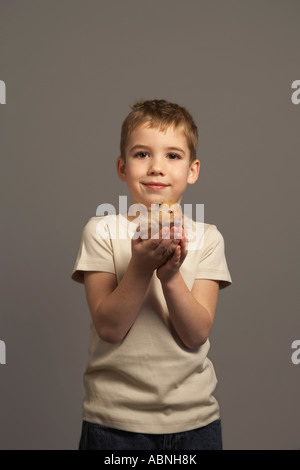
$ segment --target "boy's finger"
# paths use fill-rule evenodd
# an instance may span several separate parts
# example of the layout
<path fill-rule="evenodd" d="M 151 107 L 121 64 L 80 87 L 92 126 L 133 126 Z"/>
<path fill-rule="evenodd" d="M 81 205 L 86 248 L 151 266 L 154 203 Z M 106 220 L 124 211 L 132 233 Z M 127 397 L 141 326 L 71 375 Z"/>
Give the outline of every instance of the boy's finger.
<path fill-rule="evenodd" d="M 136 230 L 134 234 L 133 235 L 132 240 L 136 242 L 136 240 L 140 239 L 140 234 L 141 236 L 140 229 L 140 223 L 136 228 Z"/>
<path fill-rule="evenodd" d="M 179 264 L 177 263 L 181 264 L 181 258 L 182 252 L 180 244 L 179 246 L 178 244 L 174 251 L 174 255 L 173 255 L 172 259 L 174 259 L 174 263 Z"/>
<path fill-rule="evenodd" d="M 170 229 L 168 227 L 164 227 L 160 230 L 159 234 L 160 233 L 162 238 L 165 239 L 170 239 Z"/>
<path fill-rule="evenodd" d="M 173 235 L 174 239 L 176 239 L 181 240 L 183 237 L 183 232 L 182 227 L 176 227 L 176 225 L 173 229 Z"/>
<path fill-rule="evenodd" d="M 180 245 L 177 245 L 174 249 L 173 253 L 170 259 L 171 263 L 176 263 L 180 260 L 181 254 L 181 250 Z"/>
<path fill-rule="evenodd" d="M 140 235 L 139 237 L 139 233 L 135 233 L 132 237 L 132 239 L 131 239 L 133 244 L 136 244 L 140 242 L 141 240 Z"/>

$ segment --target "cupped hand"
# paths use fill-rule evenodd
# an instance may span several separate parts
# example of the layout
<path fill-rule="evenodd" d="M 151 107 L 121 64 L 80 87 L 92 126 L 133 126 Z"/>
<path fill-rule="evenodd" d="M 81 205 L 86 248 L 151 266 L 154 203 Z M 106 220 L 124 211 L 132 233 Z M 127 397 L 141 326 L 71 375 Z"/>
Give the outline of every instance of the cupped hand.
<path fill-rule="evenodd" d="M 181 226 L 180 228 L 174 228 L 174 235 L 179 243 L 175 247 L 173 253 L 157 270 L 157 276 L 162 283 L 170 280 L 176 276 L 179 272 L 180 267 L 187 255 L 186 240 L 184 233 L 184 231 Z"/>
<path fill-rule="evenodd" d="M 166 263 L 169 259 L 173 257 L 175 248 L 176 248 L 182 240 L 171 238 L 170 230 L 164 226 L 160 231 L 155 238 L 147 239 L 141 239 L 138 235 L 138 230 L 132 240 L 131 246 L 132 248 L 132 262 L 141 273 L 146 273 L 151 274 L 158 268 Z"/>

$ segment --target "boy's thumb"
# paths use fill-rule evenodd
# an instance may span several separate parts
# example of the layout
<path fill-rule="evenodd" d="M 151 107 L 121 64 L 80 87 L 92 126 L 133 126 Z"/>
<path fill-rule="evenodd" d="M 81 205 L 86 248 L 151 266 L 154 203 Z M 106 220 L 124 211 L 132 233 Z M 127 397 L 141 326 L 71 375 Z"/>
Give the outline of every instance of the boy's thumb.
<path fill-rule="evenodd" d="M 135 232 L 132 238 L 132 243 L 137 244 L 139 242 L 140 234 L 140 223 L 137 227 Z"/>

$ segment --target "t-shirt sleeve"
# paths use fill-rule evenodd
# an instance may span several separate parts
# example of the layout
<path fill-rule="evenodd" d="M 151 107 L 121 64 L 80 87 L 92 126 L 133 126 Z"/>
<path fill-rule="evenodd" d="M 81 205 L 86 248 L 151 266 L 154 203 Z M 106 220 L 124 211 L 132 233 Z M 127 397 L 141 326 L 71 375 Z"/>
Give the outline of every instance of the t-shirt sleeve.
<path fill-rule="evenodd" d="M 219 231 L 216 226 L 212 225 L 204 232 L 204 242 L 201 256 L 196 275 L 196 279 L 206 279 L 215 280 L 220 282 L 220 289 L 224 288 L 230 285 L 232 281 L 227 264 L 225 253 L 225 248 L 224 239 L 222 235 Z"/>
<path fill-rule="evenodd" d="M 115 269 L 113 253 L 110 237 L 101 237 L 97 231 L 97 227 L 102 218 L 98 217 L 92 217 L 86 224 L 83 229 L 79 249 L 72 273 L 71 278 L 75 281 L 82 283 L 84 282 L 84 271 L 90 271 L 107 272 L 115 274 Z"/>

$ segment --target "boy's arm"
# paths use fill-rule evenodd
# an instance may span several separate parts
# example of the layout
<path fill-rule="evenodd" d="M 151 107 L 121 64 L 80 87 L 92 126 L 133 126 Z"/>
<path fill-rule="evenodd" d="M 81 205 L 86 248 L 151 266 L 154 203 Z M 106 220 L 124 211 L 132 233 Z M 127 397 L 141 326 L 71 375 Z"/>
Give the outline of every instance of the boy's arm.
<path fill-rule="evenodd" d="M 198 347 L 205 343 L 209 336 L 213 324 L 217 303 L 219 288 L 219 284 L 217 281 L 201 279 L 195 280 L 192 291 L 188 289 L 179 271 L 178 275 L 166 282 L 162 282 L 162 286 L 168 308 L 171 321 L 178 335 L 186 347 L 193 349 Z"/>
<path fill-rule="evenodd" d="M 111 343 L 116 343 L 122 340 L 134 322 L 138 314 L 151 278 L 151 274 L 143 273 L 139 274 L 131 262 L 119 285 L 117 283 L 115 274 L 100 272 L 85 272 L 84 279 L 87 300 L 95 328 L 100 338 L 105 341 Z"/>
<path fill-rule="evenodd" d="M 125 336 L 138 316 L 142 303 L 154 270 L 166 261 L 174 249 L 174 245 L 179 242 L 171 239 L 156 239 L 142 240 L 139 238 L 132 240 L 132 256 L 126 271 L 119 284 L 117 283 L 115 274 L 99 272 L 85 272 L 84 280 L 87 300 L 95 328 L 100 338 L 109 343 L 119 343 Z"/>
<path fill-rule="evenodd" d="M 181 242 L 175 249 L 172 258 L 157 270 L 157 275 L 160 280 L 168 308 L 171 321 L 178 335 L 186 347 L 193 349 L 202 345 L 208 338 L 213 324 L 215 312 L 217 304 L 219 288 L 219 282 L 217 281 L 202 279 L 196 279 L 191 292 L 188 288 L 179 270 L 187 254 L 186 247 L 186 241 L 183 230 L 181 233 Z"/>

